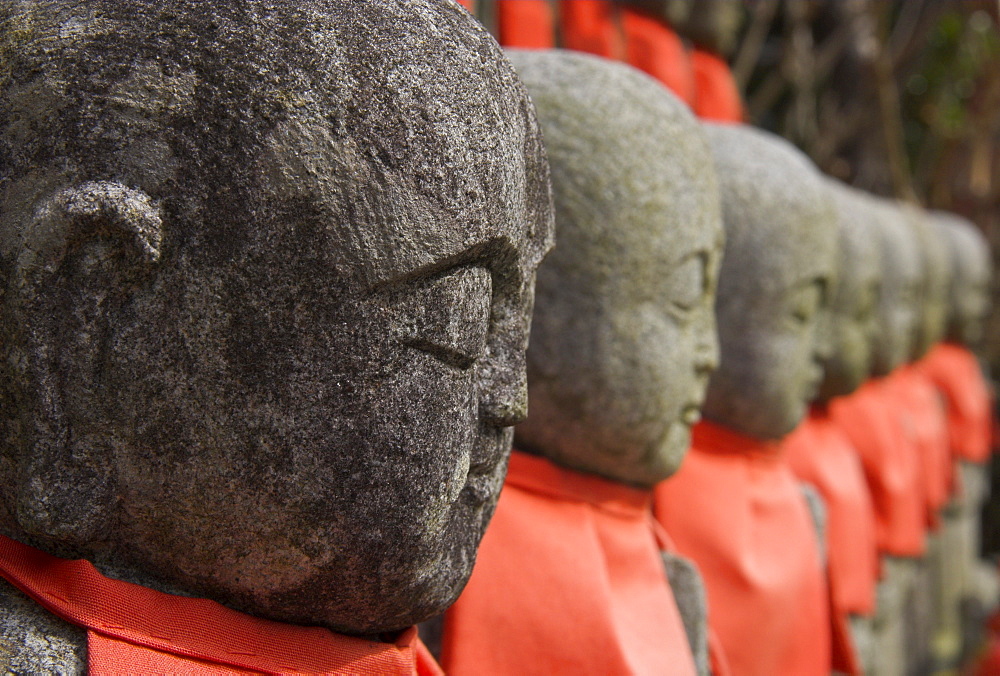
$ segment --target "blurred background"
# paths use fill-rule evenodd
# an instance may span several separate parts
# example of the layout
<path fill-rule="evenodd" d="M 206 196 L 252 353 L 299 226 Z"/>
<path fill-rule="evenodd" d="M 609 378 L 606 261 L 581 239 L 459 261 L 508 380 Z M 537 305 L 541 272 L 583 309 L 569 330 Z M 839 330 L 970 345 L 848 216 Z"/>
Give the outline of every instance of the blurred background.
<path fill-rule="evenodd" d="M 792 140 L 825 172 L 873 193 L 912 200 L 928 207 L 953 211 L 974 221 L 987 235 L 997 258 L 1000 248 L 1000 0 L 699 0 L 668 3 L 674 24 L 687 39 L 723 56 L 731 65 L 736 83 L 744 98 L 748 121 Z M 997 303 L 984 356 L 995 372 L 1000 374 L 1000 307 Z"/>

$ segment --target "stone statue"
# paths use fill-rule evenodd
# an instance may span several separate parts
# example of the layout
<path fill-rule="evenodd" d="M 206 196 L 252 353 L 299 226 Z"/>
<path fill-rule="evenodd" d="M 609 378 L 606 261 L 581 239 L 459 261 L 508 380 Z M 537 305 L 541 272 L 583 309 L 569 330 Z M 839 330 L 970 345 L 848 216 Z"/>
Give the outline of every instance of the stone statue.
<path fill-rule="evenodd" d="M 911 359 L 915 352 L 921 318 L 917 312 L 917 300 L 922 292 L 922 255 L 911 218 L 897 202 L 871 197 L 871 210 L 875 217 L 870 223 L 872 240 L 878 253 L 882 279 L 877 306 L 877 320 L 873 346 L 872 378 L 853 395 L 834 401 L 831 407 L 832 418 L 854 446 L 863 464 L 877 523 L 877 544 L 883 563 L 883 576 L 877 588 L 876 611 L 872 624 L 872 673 L 891 673 L 907 660 L 905 637 L 905 608 L 912 602 L 915 577 L 918 573 L 916 560 L 925 554 L 927 509 L 921 483 L 920 457 L 910 437 L 910 431 L 901 413 L 904 409 L 897 390 L 892 384 L 892 376 Z"/>
<path fill-rule="evenodd" d="M 705 124 L 720 184 L 726 240 L 716 303 L 721 355 L 719 368 L 710 378 L 703 412 L 706 420 L 694 428 L 692 449 L 676 476 L 656 487 L 656 514 L 681 553 L 693 559 L 703 569 L 711 621 L 734 674 L 823 673 L 831 668 L 828 598 L 822 563 L 822 539 L 799 484 L 784 459 L 781 440 L 802 421 L 821 381 L 821 363 L 829 353 L 826 311 L 835 277 L 837 250 L 836 217 L 821 175 L 810 161 L 786 141 L 748 126 Z"/>
<path fill-rule="evenodd" d="M 814 166 L 778 138 L 743 127 L 707 124 L 720 176 L 728 179 L 732 185 L 722 184 L 728 250 L 720 277 L 716 311 L 720 334 L 721 364 L 710 380 L 704 410 L 705 418 L 754 439 L 773 440 L 784 438 L 802 419 L 822 379 L 821 362 L 830 354 L 830 346 L 820 313 L 829 302 L 830 287 L 834 276 L 837 246 L 837 231 L 834 211 Z M 805 176 L 800 180 L 790 180 L 797 171 Z"/>
<path fill-rule="evenodd" d="M 877 200 L 874 207 L 879 215 L 876 231 L 883 273 L 883 279 L 878 305 L 878 318 L 872 366 L 872 375 L 878 377 L 886 376 L 909 359 L 913 352 L 919 324 L 916 301 L 921 291 L 921 255 L 918 243 L 906 217 L 895 203 L 884 200 Z"/>
<path fill-rule="evenodd" d="M 873 246 L 874 208 L 870 199 L 865 193 L 830 179 L 829 185 L 838 216 L 839 253 L 837 282 L 830 304 L 830 355 L 823 363 L 823 378 L 816 401 L 828 402 L 837 397 L 849 395 L 858 389 L 871 372 L 873 358 L 874 336 L 877 329 L 876 312 L 882 278 L 878 246 Z"/>
<path fill-rule="evenodd" d="M 516 446 L 564 466 L 641 487 L 651 487 L 676 472 L 690 443 L 690 427 L 697 421 L 709 375 L 719 363 L 712 306 L 723 237 L 714 172 L 706 142 L 695 121 L 647 81 L 625 68 L 600 67 L 590 59 L 532 59 L 530 54 L 516 54 L 515 66 L 531 66 L 530 92 L 544 119 L 546 148 L 551 159 L 560 243 L 540 269 L 527 370 L 531 415 L 516 428 Z M 576 68 L 593 78 L 629 77 L 631 106 L 622 105 L 623 92 L 607 102 L 609 109 L 598 127 L 595 113 L 584 114 L 563 103 L 575 94 L 547 84 L 550 79 L 574 88 L 573 78 L 546 73 L 546 69 L 562 71 Z"/>
<path fill-rule="evenodd" d="M 795 475 L 808 485 L 815 486 L 827 508 L 828 572 L 833 611 L 843 618 L 842 624 L 850 627 L 851 644 L 834 653 L 843 662 L 834 664 L 834 671 L 857 672 L 851 661 L 864 669 L 873 663 L 871 622 L 874 613 L 878 563 L 875 514 L 862 463 L 854 446 L 833 418 L 832 411 L 860 388 L 870 374 L 876 317 L 876 306 L 881 280 L 879 252 L 872 242 L 875 215 L 871 199 L 863 192 L 831 179 L 826 182 L 836 211 L 839 243 L 837 284 L 832 289 L 828 327 L 831 349 L 823 364 L 823 379 L 807 418 L 785 441 L 786 457 Z"/>
<path fill-rule="evenodd" d="M 949 283 L 947 305 L 950 310 L 946 323 L 946 339 L 952 342 L 978 348 L 984 334 L 991 303 L 991 290 L 992 264 L 989 245 L 982 233 L 974 224 L 954 214 L 943 212 L 930 212 L 935 224 L 944 235 L 951 260 L 952 275 Z"/>
<path fill-rule="evenodd" d="M 399 630 L 446 609 L 464 585 L 500 489 L 514 426 L 527 413 L 524 363 L 536 265 L 553 241 L 547 167 L 531 104 L 495 42 L 452 0 L 222 2 L 17 0 L 0 5 L 0 224 L 3 449 L 0 453 L 0 533 L 60 556 L 87 557 L 108 575 L 183 594 L 204 596 L 255 616 L 368 636 Z M 0 637 L 27 651 L 13 661 L 29 671 L 42 668 L 42 656 L 17 643 L 23 632 L 56 635 L 51 619 L 35 615 L 0 581 Z M 67 628 L 53 668 L 70 669 L 82 652 L 82 632 Z"/>
<path fill-rule="evenodd" d="M 719 357 L 712 309 L 723 236 L 715 176 L 707 141 L 689 110 L 663 86 L 628 66 L 569 51 L 509 51 L 509 55 L 537 107 L 551 168 L 558 244 L 539 269 L 528 368 L 530 415 L 516 428 L 515 451 L 497 513 L 484 539 L 470 584 L 445 617 L 442 664 L 449 673 L 512 673 L 552 669 L 588 673 L 691 673 L 690 637 L 696 657 L 704 656 L 705 629 L 702 590 L 694 569 L 675 558 L 665 566 L 650 518 L 651 487 L 675 472 L 686 452 L 708 378 Z M 676 619 L 675 600 L 684 602 L 685 628 Z M 538 603 L 537 588 L 548 600 Z"/>
<path fill-rule="evenodd" d="M 925 356 L 934 345 L 945 337 L 948 317 L 948 306 L 952 265 L 949 243 L 944 234 L 937 228 L 924 210 L 915 206 L 907 205 L 903 208 L 915 233 L 921 254 L 923 274 L 923 281 L 917 303 L 918 318 L 916 335 L 911 360 L 918 360 Z"/>
<path fill-rule="evenodd" d="M 948 289 L 945 340 L 934 347 L 921 363 L 923 371 L 932 381 L 945 405 L 950 450 L 960 479 L 961 490 L 945 512 L 940 538 L 941 555 L 935 578 L 935 645 L 951 653 L 937 655 L 938 659 L 958 658 L 962 648 L 962 636 L 982 623 L 975 608 L 991 606 L 996 595 L 996 574 L 980 562 L 982 505 L 989 497 L 988 459 L 992 451 L 992 403 L 988 385 L 974 351 L 980 345 L 990 304 L 991 260 L 989 246 L 979 229 L 965 218 L 945 212 L 929 212 L 930 220 L 944 240 L 944 249 L 949 256 L 951 273 Z"/>

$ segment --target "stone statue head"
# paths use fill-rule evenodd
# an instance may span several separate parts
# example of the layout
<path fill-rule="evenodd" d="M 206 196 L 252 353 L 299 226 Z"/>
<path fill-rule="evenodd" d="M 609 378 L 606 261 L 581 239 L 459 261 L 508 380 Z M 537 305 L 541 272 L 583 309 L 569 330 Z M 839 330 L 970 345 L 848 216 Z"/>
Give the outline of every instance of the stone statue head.
<path fill-rule="evenodd" d="M 941 211 L 936 211 L 929 214 L 935 226 L 945 239 L 950 257 L 952 273 L 948 289 L 948 314 L 946 328 L 946 336 L 949 340 L 974 347 L 978 346 L 983 337 L 985 325 L 991 306 L 991 291 L 992 263 L 989 245 L 979 228 L 969 221 L 955 214 Z"/>
<path fill-rule="evenodd" d="M 639 486 L 651 486 L 675 472 L 689 445 L 689 429 L 697 419 L 707 380 L 718 359 L 712 303 L 723 238 L 715 177 L 705 136 L 688 110 L 660 84 L 630 67 L 582 54 L 557 52 L 508 52 L 536 105 L 552 171 L 558 245 L 539 270 L 528 367 L 531 414 L 516 430 L 515 446 L 571 468 Z"/>
<path fill-rule="evenodd" d="M 946 332 L 949 294 L 949 284 L 952 273 L 952 265 L 948 242 L 942 233 L 937 229 L 926 211 L 913 205 L 902 205 L 902 209 L 915 233 L 921 261 L 921 282 L 916 305 L 917 309 L 916 330 L 910 360 L 920 359 L 938 342 L 944 338 Z"/>
<path fill-rule="evenodd" d="M 781 439 L 799 423 L 817 392 L 822 375 L 822 363 L 829 354 L 828 332 L 824 328 L 837 257 L 837 218 L 824 180 L 811 162 L 792 145 L 774 135 L 748 127 L 705 123 L 715 160 L 722 202 L 726 245 L 721 267 L 716 307 L 721 353 L 720 367 L 710 379 L 704 410 L 705 418 L 754 439 Z"/>
<path fill-rule="evenodd" d="M 3 366 L 0 531 L 46 548 L 125 564 L 182 589 L 263 617 L 359 634 L 397 630 L 443 610 L 460 593 L 501 486 L 513 425 L 527 413 L 524 362 L 536 266 L 552 240 L 548 171 L 531 103 L 495 42 L 453 0 L 279 0 L 236 2 L 177 0 L 17 0 L 0 5 L 0 244 Z"/>
<path fill-rule="evenodd" d="M 876 211 L 871 198 L 866 193 L 829 178 L 828 183 L 837 215 L 838 248 L 837 269 L 837 281 L 831 297 L 829 334 L 831 345 L 829 358 L 823 363 L 824 375 L 817 400 L 825 401 L 854 392 L 870 375 L 877 319 L 877 302 L 881 280 L 880 258 L 875 243 Z"/>
<path fill-rule="evenodd" d="M 885 376 L 910 359 L 913 354 L 918 322 L 917 306 L 920 297 L 922 281 L 922 260 L 916 233 L 908 216 L 896 201 L 872 197 L 877 216 L 875 232 L 882 273 L 882 283 L 878 303 L 878 317 L 873 352 L 872 375 Z"/>

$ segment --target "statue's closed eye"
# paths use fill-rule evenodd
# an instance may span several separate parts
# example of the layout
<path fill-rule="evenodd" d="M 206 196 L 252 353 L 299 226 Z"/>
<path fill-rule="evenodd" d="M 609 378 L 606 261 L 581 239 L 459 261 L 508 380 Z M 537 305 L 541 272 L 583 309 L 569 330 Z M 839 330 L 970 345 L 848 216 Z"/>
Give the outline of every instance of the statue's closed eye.
<path fill-rule="evenodd" d="M 398 339 L 407 346 L 426 352 L 443 362 L 460 369 L 469 369 L 485 352 L 491 312 L 492 283 L 490 274 L 485 268 L 469 266 L 451 270 L 420 284 L 417 290 L 398 307 L 396 334 Z"/>
<path fill-rule="evenodd" d="M 695 253 L 685 258 L 671 273 L 668 279 L 667 294 L 670 304 L 675 311 L 682 314 L 686 313 L 699 306 L 709 290 L 706 269 L 707 263 L 706 256 L 701 253 Z"/>

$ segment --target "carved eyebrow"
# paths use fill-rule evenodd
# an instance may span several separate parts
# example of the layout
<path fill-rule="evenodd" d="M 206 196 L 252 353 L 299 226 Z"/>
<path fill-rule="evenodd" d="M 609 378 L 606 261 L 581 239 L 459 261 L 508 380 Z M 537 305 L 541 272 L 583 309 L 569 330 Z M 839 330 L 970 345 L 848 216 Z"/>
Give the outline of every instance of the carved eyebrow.
<path fill-rule="evenodd" d="M 519 251 L 509 239 L 503 236 L 497 236 L 475 244 L 457 253 L 415 268 L 393 278 L 376 282 L 372 287 L 372 291 L 388 291 L 404 286 L 414 280 L 434 276 L 455 268 L 468 265 L 478 265 L 490 271 L 494 279 L 494 296 L 499 288 L 513 283 L 520 286 L 519 271 L 522 256 Z"/>

